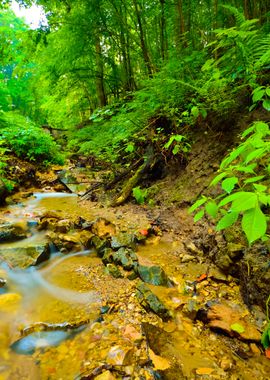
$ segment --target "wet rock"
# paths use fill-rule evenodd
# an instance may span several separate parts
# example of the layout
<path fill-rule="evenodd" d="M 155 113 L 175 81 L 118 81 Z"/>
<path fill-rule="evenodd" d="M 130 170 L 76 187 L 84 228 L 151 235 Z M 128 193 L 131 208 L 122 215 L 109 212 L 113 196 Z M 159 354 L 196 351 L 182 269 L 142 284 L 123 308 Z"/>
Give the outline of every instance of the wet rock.
<path fill-rule="evenodd" d="M 159 299 L 150 289 L 147 285 L 142 282 L 138 284 L 137 289 L 136 295 L 139 302 L 146 310 L 151 310 L 161 317 L 162 319 L 166 321 L 167 320 L 171 317 L 169 312 L 167 308 L 165 306 Z"/>
<path fill-rule="evenodd" d="M 93 236 L 92 240 L 91 238 L 91 243 L 95 248 L 98 254 L 98 255 L 102 257 L 105 251 L 105 249 L 109 247 L 109 244 L 107 240 L 99 238 L 98 236 Z"/>
<path fill-rule="evenodd" d="M 108 370 L 106 370 L 106 371 L 99 375 L 95 377 L 95 380 L 116 380 L 115 376 Z"/>
<path fill-rule="evenodd" d="M 181 258 L 181 262 L 184 263 L 188 263 L 195 260 L 196 258 L 193 256 L 188 254 L 184 254 Z"/>
<path fill-rule="evenodd" d="M 260 332 L 244 317 L 242 317 L 242 312 L 225 305 L 220 304 L 216 305 L 212 305 L 209 309 L 207 313 L 207 322 L 209 327 L 224 332 L 224 333 L 233 337 L 236 337 L 242 340 L 259 342 L 261 338 Z"/>
<path fill-rule="evenodd" d="M 239 259 L 243 257 L 245 248 L 242 244 L 236 243 L 228 243 L 227 247 L 228 255 L 233 261 L 239 260 Z"/>
<path fill-rule="evenodd" d="M 192 320 L 195 320 L 197 313 L 200 308 L 200 306 L 197 301 L 193 299 L 189 299 L 185 305 L 183 307 L 182 311 L 186 316 Z"/>
<path fill-rule="evenodd" d="M 142 341 L 143 339 L 142 335 L 135 327 L 131 325 L 128 325 L 124 327 L 123 332 L 123 337 L 131 341 L 131 342 L 138 343 Z"/>
<path fill-rule="evenodd" d="M 121 233 L 117 235 L 112 237 L 111 243 L 111 247 L 114 249 L 119 249 L 117 248 L 125 247 L 133 249 L 135 249 L 136 245 L 135 242 L 135 238 L 133 234 L 123 233 Z"/>
<path fill-rule="evenodd" d="M 188 251 L 193 254 L 198 256 L 202 256 L 204 255 L 203 251 L 198 248 L 192 241 L 185 241 L 184 244 L 185 247 L 187 251 Z"/>
<path fill-rule="evenodd" d="M 55 226 L 55 232 L 63 233 L 64 234 L 68 232 L 71 228 L 72 227 L 72 223 L 68 220 L 67 219 L 63 219 L 63 220 L 58 221 L 56 225 Z"/>
<path fill-rule="evenodd" d="M 117 251 L 113 253 L 113 261 L 117 264 L 121 265 L 124 269 L 129 270 L 133 269 L 135 266 L 138 260 L 137 256 L 134 252 L 134 251 L 128 248 L 124 248 L 122 247 Z"/>
<path fill-rule="evenodd" d="M 6 284 L 6 279 L 0 277 L 0 288 L 4 287 Z"/>
<path fill-rule="evenodd" d="M 49 243 L 39 244 L 33 245 L 29 245 L 26 247 L 15 247 L 5 248 L 1 250 L 0 260 L 1 259 L 8 262 L 13 267 L 17 267 L 23 269 L 28 268 L 26 267 L 38 265 L 43 262 L 49 259 L 50 255 Z"/>
<path fill-rule="evenodd" d="M 15 241 L 27 238 L 29 235 L 29 228 L 27 224 L 27 221 L 22 221 L 14 223 L 8 222 L 4 223 L 0 223 L 0 243 Z"/>
<path fill-rule="evenodd" d="M 138 265 L 137 270 L 141 279 L 145 282 L 153 285 L 168 286 L 169 282 L 169 280 L 164 270 L 159 266 L 152 266 Z"/>
<path fill-rule="evenodd" d="M 119 366 L 124 366 L 132 364 L 134 359 L 134 351 L 133 347 L 127 346 L 129 347 L 122 347 L 118 345 L 117 346 L 113 346 L 108 353 L 107 356 L 106 362 L 109 364 Z"/>
<path fill-rule="evenodd" d="M 103 252 L 102 258 L 102 262 L 106 265 L 113 262 L 113 256 L 114 252 L 113 250 L 109 248 L 105 248 L 102 252 Z"/>
<path fill-rule="evenodd" d="M 91 229 L 92 233 L 102 239 L 109 237 L 112 237 L 116 232 L 116 228 L 114 224 L 104 218 L 98 218 L 93 224 L 92 222 Z"/>
<path fill-rule="evenodd" d="M 106 265 L 106 268 L 109 274 L 110 274 L 115 278 L 123 278 L 123 276 L 121 272 L 117 266 L 113 264 L 110 263 Z"/>
<path fill-rule="evenodd" d="M 8 293 L 4 294 L 1 294 L 0 297 L 0 312 L 11 312 L 16 311 L 21 301 L 21 297 L 19 294 L 15 293 Z"/>
<path fill-rule="evenodd" d="M 80 241 L 83 246 L 88 249 L 89 248 L 91 247 L 91 244 L 93 236 L 92 232 L 85 230 L 84 230 L 80 232 Z"/>

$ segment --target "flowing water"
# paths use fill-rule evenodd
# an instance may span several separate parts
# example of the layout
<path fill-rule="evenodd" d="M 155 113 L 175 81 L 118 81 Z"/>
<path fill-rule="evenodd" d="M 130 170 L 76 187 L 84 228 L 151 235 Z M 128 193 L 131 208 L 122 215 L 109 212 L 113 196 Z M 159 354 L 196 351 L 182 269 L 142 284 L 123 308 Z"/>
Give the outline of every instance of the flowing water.
<path fill-rule="evenodd" d="M 76 323 L 85 321 L 85 325 L 95 320 L 99 314 L 101 300 L 98 292 L 95 288 L 94 279 L 90 279 L 87 275 L 86 268 L 93 267 L 101 263 L 94 252 L 88 250 L 67 255 L 63 255 L 51 247 L 51 259 L 39 266 L 31 266 L 26 269 L 11 268 L 7 262 L 3 261 L 0 268 L 0 278 L 2 273 L 8 283 L 1 289 L 2 297 L 7 299 L 5 303 L 3 299 L 0 308 L 0 379 L 16 379 L 14 373 L 20 368 L 19 374 L 24 372 L 24 364 L 21 360 L 20 354 L 33 354 L 35 350 L 57 345 L 65 339 L 71 338 L 76 332 Z M 59 211 L 68 216 L 77 205 L 77 196 L 60 193 L 35 193 L 33 197 L 25 202 L 8 207 L 4 212 L 5 221 L 17 224 L 27 219 L 29 224 L 33 225 L 30 237 L 14 242 L 8 242 L 1 244 L 0 251 L 14 248 L 22 250 L 27 247 L 44 243 L 46 239 L 45 233 L 36 230 L 35 219 L 46 212 L 51 211 Z M 47 331 L 35 332 L 20 340 L 19 331 L 41 321 L 50 324 L 55 324 L 55 331 Z M 64 331 L 58 330 L 57 326 L 67 322 L 72 326 L 72 330 Z M 31 360 L 27 358 L 26 371 Z"/>

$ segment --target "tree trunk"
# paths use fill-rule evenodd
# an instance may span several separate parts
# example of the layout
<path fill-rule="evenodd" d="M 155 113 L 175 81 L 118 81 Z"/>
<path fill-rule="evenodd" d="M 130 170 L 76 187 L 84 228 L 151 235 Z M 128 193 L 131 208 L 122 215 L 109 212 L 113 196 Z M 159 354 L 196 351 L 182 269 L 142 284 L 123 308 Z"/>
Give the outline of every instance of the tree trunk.
<path fill-rule="evenodd" d="M 147 46 L 144 32 L 142 24 L 141 14 L 139 6 L 137 0 L 133 0 L 133 4 L 135 9 L 136 16 L 139 30 L 139 35 L 142 52 L 143 57 L 149 76 L 152 76 L 152 69 L 151 65 L 150 58 Z"/>
<path fill-rule="evenodd" d="M 181 42 L 183 38 L 183 36 L 185 32 L 185 28 L 183 10 L 183 1 L 181 0 L 176 0 L 176 5 L 175 3 L 176 11 L 176 18 L 175 33 L 175 37 L 176 47 L 179 52 L 181 47 Z"/>
<path fill-rule="evenodd" d="M 160 0 L 161 10 L 160 30 L 160 35 L 161 53 L 161 57 L 164 62 L 165 59 L 165 42 L 166 28 L 165 11 L 165 0 Z"/>
<path fill-rule="evenodd" d="M 101 45 L 99 36 L 97 34 L 96 39 L 95 47 L 96 59 L 96 65 L 97 69 L 96 78 L 96 87 L 98 102 L 98 106 L 101 107 L 106 106 L 107 102 L 104 85 L 104 73 L 103 62 Z"/>

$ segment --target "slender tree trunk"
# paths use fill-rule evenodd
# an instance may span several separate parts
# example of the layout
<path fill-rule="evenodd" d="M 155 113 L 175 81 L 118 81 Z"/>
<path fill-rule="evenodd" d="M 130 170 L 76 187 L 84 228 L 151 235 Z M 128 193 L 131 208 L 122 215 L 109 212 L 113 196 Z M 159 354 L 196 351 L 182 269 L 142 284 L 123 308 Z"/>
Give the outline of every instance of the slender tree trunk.
<path fill-rule="evenodd" d="M 149 76 L 152 76 L 152 70 L 149 53 L 148 48 L 146 42 L 145 34 L 143 29 L 141 15 L 140 9 L 138 4 L 137 0 L 133 0 L 133 3 L 135 10 L 137 20 L 139 31 L 140 42 L 142 51 L 143 58 L 148 72 Z"/>
<path fill-rule="evenodd" d="M 96 61 L 97 72 L 96 75 L 96 87 L 98 102 L 98 106 L 101 107 L 106 106 L 107 102 L 104 85 L 104 71 L 102 53 L 101 44 L 99 36 L 97 34 L 96 39 L 95 45 Z"/>
<path fill-rule="evenodd" d="M 165 42 L 166 28 L 165 11 L 165 0 L 160 0 L 161 10 L 160 30 L 160 35 L 161 53 L 161 57 L 164 62 L 165 59 Z"/>
<path fill-rule="evenodd" d="M 183 1 L 181 0 L 176 0 L 175 6 L 176 8 L 176 18 L 175 33 L 175 37 L 176 47 L 178 51 L 180 51 L 181 45 L 181 41 L 185 32 L 185 28 L 183 10 Z"/>

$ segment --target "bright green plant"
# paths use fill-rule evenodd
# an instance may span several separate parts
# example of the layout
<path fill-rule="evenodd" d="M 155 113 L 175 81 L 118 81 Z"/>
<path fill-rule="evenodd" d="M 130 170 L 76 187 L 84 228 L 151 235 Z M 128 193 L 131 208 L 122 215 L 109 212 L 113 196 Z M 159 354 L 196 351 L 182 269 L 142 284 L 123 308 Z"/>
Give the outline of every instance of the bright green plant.
<path fill-rule="evenodd" d="M 173 155 L 176 155 L 180 153 L 184 154 L 189 152 L 191 147 L 191 146 L 188 142 L 187 138 L 185 136 L 177 134 L 175 135 L 176 134 L 172 135 L 171 136 L 169 140 L 164 146 L 165 150 L 166 149 L 172 148 L 172 151 Z"/>
<path fill-rule="evenodd" d="M 4 146 L 8 147 L 8 149 L 19 157 L 28 160 L 46 164 L 50 163 L 61 164 L 65 163 L 63 155 L 59 153 L 59 148 L 51 136 L 22 116 L 16 113 L 11 112 L 3 114 L 0 123 L 0 140 Z"/>
<path fill-rule="evenodd" d="M 263 108 L 267 110 L 268 111 L 270 111 L 270 86 L 258 86 L 260 87 L 256 87 L 254 91 L 252 93 L 252 98 L 253 104 L 250 108 L 250 111 L 254 109 L 258 104 L 262 103 Z"/>
<path fill-rule="evenodd" d="M 138 185 L 138 187 L 133 188 L 133 195 L 136 200 L 137 203 L 140 204 L 144 204 L 145 202 L 146 196 L 147 198 L 148 190 L 146 189 L 141 189 Z"/>
<path fill-rule="evenodd" d="M 223 192 L 215 200 L 204 196 L 192 205 L 189 210 L 191 212 L 197 211 L 194 217 L 195 222 L 199 220 L 207 213 L 210 217 L 214 218 L 217 224 L 217 230 L 222 230 L 228 228 L 241 219 L 241 226 L 250 245 L 258 239 L 264 240 L 268 239 L 267 230 L 267 224 L 269 220 L 268 212 L 270 204 L 269 184 L 270 162 L 270 130 L 269 125 L 261 121 L 257 121 L 242 134 L 243 142 L 228 155 L 221 163 L 218 175 L 212 181 L 210 186 L 217 186 L 219 183 Z"/>

